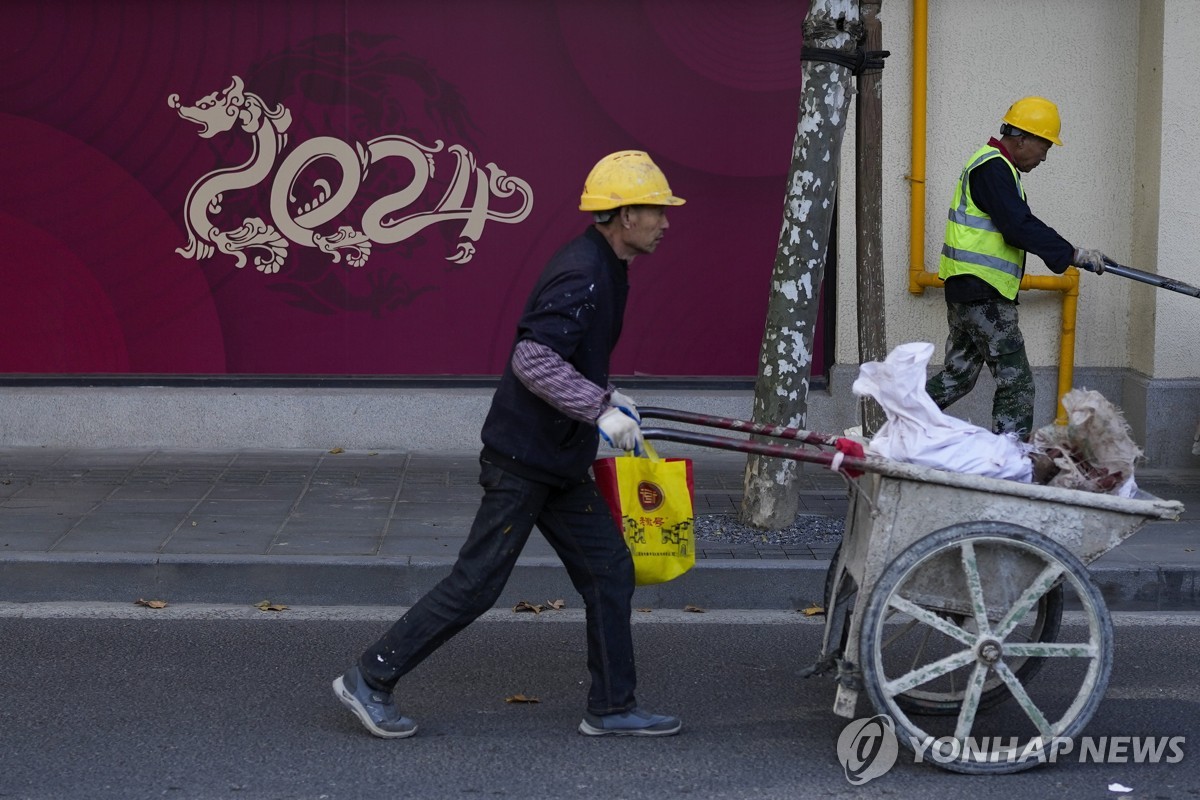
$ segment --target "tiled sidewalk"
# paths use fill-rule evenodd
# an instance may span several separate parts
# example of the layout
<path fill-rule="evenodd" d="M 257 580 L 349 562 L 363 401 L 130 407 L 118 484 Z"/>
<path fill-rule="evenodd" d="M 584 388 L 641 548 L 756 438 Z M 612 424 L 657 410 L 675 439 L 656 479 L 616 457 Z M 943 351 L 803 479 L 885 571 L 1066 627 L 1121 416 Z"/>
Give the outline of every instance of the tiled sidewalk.
<path fill-rule="evenodd" d="M 351 556 L 453 556 L 464 539 L 479 503 L 478 462 L 474 455 L 301 451 L 198 452 L 194 451 L 76 451 L 23 448 L 0 450 L 0 548 L 3 552 Z M 742 493 L 744 456 L 719 453 L 695 465 L 696 514 L 737 515 Z M 829 559 L 832 545 L 787 546 L 764 543 L 735 545 L 698 540 L 698 559 Z M 802 513 L 842 518 L 846 509 L 846 489 L 839 475 L 814 469 L 803 472 Z M 540 536 L 532 536 L 524 556 L 553 556 L 552 550 Z"/>
<path fill-rule="evenodd" d="M 230 598 L 271 597 L 309 605 L 411 604 L 443 576 L 464 541 L 480 498 L 477 455 L 301 451 L 79 451 L 24 448 L 0 450 L 0 586 L 9 602 L 114 600 L 156 595 L 187 602 L 231 602 Z M 1162 498 L 1181 500 L 1187 508 L 1180 522 L 1155 521 L 1092 564 L 1091 570 L 1111 607 L 1127 610 L 1200 609 L 1200 470 L 1146 471 L 1137 477 L 1142 488 Z M 698 565 L 685 580 L 639 588 L 639 602 L 660 607 L 798 608 L 821 598 L 833 545 L 730 544 L 725 541 L 697 539 Z M 695 460 L 696 515 L 736 515 L 741 499 L 745 456 L 721 452 Z M 541 535 L 533 535 L 522 554 L 504 600 L 565 596 L 571 588 L 559 561 Z M 839 474 L 804 463 L 800 489 L 803 510 L 836 527 L 846 514 L 847 490 Z"/>

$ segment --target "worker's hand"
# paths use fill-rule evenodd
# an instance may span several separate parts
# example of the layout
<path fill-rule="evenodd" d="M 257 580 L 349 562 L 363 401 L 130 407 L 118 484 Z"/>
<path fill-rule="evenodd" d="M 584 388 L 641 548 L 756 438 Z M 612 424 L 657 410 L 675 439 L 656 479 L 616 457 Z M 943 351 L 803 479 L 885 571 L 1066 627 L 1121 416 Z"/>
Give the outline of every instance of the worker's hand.
<path fill-rule="evenodd" d="M 1094 249 L 1076 248 L 1073 261 L 1074 265 L 1091 271 L 1098 275 L 1103 274 L 1105 267 L 1105 260 L 1106 256 L 1098 249 Z"/>
<path fill-rule="evenodd" d="M 609 400 L 609 405 L 622 411 L 640 424 L 641 418 L 637 406 L 633 399 L 616 389 L 611 392 Z"/>
<path fill-rule="evenodd" d="M 631 451 L 640 456 L 643 452 L 642 444 L 643 440 L 638 422 L 618 408 L 610 407 L 597 418 L 597 425 L 601 436 L 607 443 L 616 448 L 627 452 Z"/>

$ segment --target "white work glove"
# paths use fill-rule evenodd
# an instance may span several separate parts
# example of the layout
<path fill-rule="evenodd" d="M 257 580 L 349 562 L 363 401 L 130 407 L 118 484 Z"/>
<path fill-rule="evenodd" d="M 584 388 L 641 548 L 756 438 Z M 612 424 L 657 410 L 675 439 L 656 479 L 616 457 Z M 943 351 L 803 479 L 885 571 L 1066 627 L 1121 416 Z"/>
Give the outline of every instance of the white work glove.
<path fill-rule="evenodd" d="M 625 452 L 632 451 L 639 456 L 643 452 L 641 431 L 638 422 L 617 407 L 609 407 L 597 418 L 597 424 L 601 437 L 610 445 Z"/>
<path fill-rule="evenodd" d="M 633 399 L 614 388 L 610 395 L 609 405 L 619 409 L 639 423 L 642 421 L 636 405 Z"/>
<path fill-rule="evenodd" d="M 1105 260 L 1106 256 L 1098 249 L 1075 248 L 1073 263 L 1075 266 L 1083 268 L 1093 272 L 1098 275 L 1103 274 L 1105 267 Z"/>

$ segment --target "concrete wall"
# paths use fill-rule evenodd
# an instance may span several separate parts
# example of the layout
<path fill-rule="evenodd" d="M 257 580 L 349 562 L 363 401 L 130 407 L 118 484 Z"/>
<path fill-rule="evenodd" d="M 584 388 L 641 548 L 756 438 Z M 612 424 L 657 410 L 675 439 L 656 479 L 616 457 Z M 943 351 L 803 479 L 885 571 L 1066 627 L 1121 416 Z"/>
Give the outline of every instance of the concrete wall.
<path fill-rule="evenodd" d="M 928 0 L 928 42 L 924 267 L 936 271 L 949 197 L 965 159 L 999 129 L 1001 118 L 1011 103 L 1024 95 L 1044 95 L 1060 106 L 1063 146 L 1053 148 L 1047 161 L 1022 179 L 1033 211 L 1075 245 L 1100 248 L 1119 262 L 1200 286 L 1200 200 L 1200 169 L 1190 153 L 1200 121 L 1200 87 L 1195 80 L 1194 43 L 1200 35 L 1200 4 L 1189 0 L 1047 0 L 1035 3 L 993 3 L 986 0 Z M 1115 277 L 1082 274 L 1075 341 L 1075 385 L 1099 389 L 1124 410 L 1138 440 L 1157 465 L 1200 463 L 1190 453 L 1192 433 L 1200 413 L 1193 389 L 1200 378 L 1194 323 L 1200 300 Z M 910 200 L 909 192 L 913 27 L 911 3 L 895 2 L 882 4 L 883 46 L 892 52 L 884 71 L 883 244 L 888 348 L 913 340 L 935 343 L 934 365 L 941 362 L 947 332 L 942 291 L 932 288 L 917 296 L 908 291 Z M 837 362 L 852 365 L 858 358 L 854 280 L 854 120 L 852 115 L 843 152 L 839 239 Z M 1037 425 L 1054 402 L 1055 382 L 1042 377 L 1058 365 L 1062 300 L 1058 292 L 1022 292 L 1021 321 L 1031 362 L 1039 369 Z M 1031 274 L 1053 274 L 1033 255 L 1026 270 Z M 953 407 L 951 413 L 972 417 L 975 413 Z M 992 390 L 981 381 L 977 394 Z"/>
<path fill-rule="evenodd" d="M 491 388 L 372 388 L 84 387 L 0 387 L 0 441 L 14 447 L 143 448 L 216 450 L 297 448 L 467 453 L 480 449 L 479 433 L 492 395 Z M 748 419 L 752 414 L 752 389 L 655 389 L 635 382 L 623 388 L 641 405 L 677 408 L 712 415 Z M 807 428 L 824 433 L 839 433 L 859 422 L 858 400 L 849 389 L 858 374 L 857 364 L 834 367 L 828 387 L 810 392 Z M 990 419 L 991 378 L 982 376 L 979 389 L 954 409 L 959 416 L 987 426 Z M 1049 424 L 1054 418 L 1054 371 L 1039 368 L 1036 373 L 1039 396 L 1035 425 Z M 1084 381 L 1107 394 L 1120 390 L 1121 377 L 1115 369 L 1085 371 Z M 666 455 L 697 455 L 693 447 L 665 443 L 659 448 Z"/>
<path fill-rule="evenodd" d="M 1162 5 L 1164 9 L 1161 74 L 1162 81 L 1160 139 L 1161 165 L 1159 172 L 1159 214 L 1157 264 L 1162 273 L 1200 286 L 1200 175 L 1200 163 L 1195 157 L 1195 143 L 1200 124 L 1200 87 L 1196 78 L 1196 43 L 1200 34 L 1200 4 L 1190 0 L 1166 0 Z M 1200 376 L 1200 353 L 1197 349 L 1197 316 L 1200 311 L 1200 300 L 1179 294 L 1158 292 L 1156 296 L 1155 353 L 1154 378 L 1195 378 Z M 1147 178 L 1148 183 L 1156 175 L 1152 172 Z"/>
<path fill-rule="evenodd" d="M 1049 97 L 1060 106 L 1065 147 L 1052 149 L 1047 161 L 1022 179 L 1034 212 L 1074 244 L 1103 249 L 1122 263 L 1129 263 L 1133 229 L 1130 212 L 1135 114 L 1113 114 L 1114 109 L 1132 109 L 1136 97 L 1138 4 L 1115 0 L 1088 2 L 1086 14 L 1075 0 L 1036 2 L 1036 24 L 1012 24 L 1014 6 L 979 0 L 929 0 L 924 260 L 927 270 L 936 271 L 950 195 L 965 160 L 999 130 L 1001 118 L 1013 101 L 1032 93 Z M 935 362 L 941 358 L 946 332 L 943 296 L 936 288 L 916 297 L 908 292 L 910 139 L 912 70 L 912 4 L 883 3 L 883 45 L 892 52 L 884 71 L 883 256 L 888 276 L 887 318 L 889 346 L 919 340 L 936 344 Z M 1078 364 L 1090 366 L 1127 366 L 1127 331 L 1109 321 L 1128 317 L 1129 286 L 1121 281 L 1100 282 L 1085 274 L 1081 290 L 1076 351 Z M 1057 292 L 1029 292 L 1022 296 L 1022 322 L 1032 363 L 1045 366 L 1057 363 L 1061 299 Z M 853 117 L 843 152 L 843 200 L 839 205 L 839 319 L 854 320 Z M 853 326 L 839 325 L 836 360 L 844 364 L 856 361 L 857 343 Z M 1053 274 L 1038 258 L 1029 257 L 1030 274 Z"/>
<path fill-rule="evenodd" d="M 348 450 L 393 450 L 460 453 L 479 451 L 479 433 L 494 390 L 487 388 L 221 388 L 140 386 L 136 387 L 6 387 L 0 391 L 0 440 L 7 446 L 196 449 L 207 450 L 341 447 Z M 716 390 L 660 391 L 628 389 L 628 393 L 643 405 L 661 405 L 721 416 L 749 418 L 753 392 Z M 813 398 L 822 419 L 832 421 L 840 415 L 824 410 L 832 404 L 827 391 Z"/>

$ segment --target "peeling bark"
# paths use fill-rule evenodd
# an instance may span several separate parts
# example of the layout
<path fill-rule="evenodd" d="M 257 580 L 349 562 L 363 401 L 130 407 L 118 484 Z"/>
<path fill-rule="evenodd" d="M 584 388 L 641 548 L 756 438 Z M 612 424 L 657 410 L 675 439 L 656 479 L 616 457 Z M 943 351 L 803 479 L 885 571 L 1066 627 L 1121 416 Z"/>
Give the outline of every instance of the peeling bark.
<path fill-rule="evenodd" d="M 820 288 L 834 209 L 841 147 L 852 90 L 853 73 L 849 68 L 823 61 L 804 60 L 798 121 L 789 169 L 782 227 L 775 261 L 755 393 L 753 419 L 757 422 L 806 428 L 807 401 Z M 746 466 L 741 521 L 762 529 L 781 529 L 794 522 L 800 500 L 795 487 L 800 463 L 793 460 L 750 455 Z M 853 52 L 858 40 L 845 28 L 859 29 L 858 0 L 812 0 L 805 23 L 805 45 Z"/>

